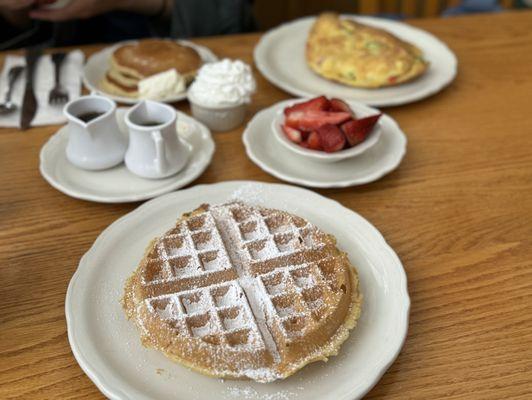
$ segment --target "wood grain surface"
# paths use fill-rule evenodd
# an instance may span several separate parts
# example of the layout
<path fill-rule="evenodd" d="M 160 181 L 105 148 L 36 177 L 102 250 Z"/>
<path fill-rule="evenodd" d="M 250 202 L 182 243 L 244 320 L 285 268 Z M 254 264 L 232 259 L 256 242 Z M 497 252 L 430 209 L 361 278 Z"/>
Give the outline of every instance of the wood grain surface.
<path fill-rule="evenodd" d="M 401 355 L 366 398 L 375 399 L 532 399 L 532 16 L 532 12 L 515 12 L 490 15 L 441 19 L 413 20 L 409 22 L 436 34 L 454 50 L 460 63 L 456 82 L 436 96 L 419 102 L 385 110 L 400 123 L 409 138 L 407 155 L 398 170 L 376 182 L 362 187 L 317 191 L 340 202 L 368 218 L 381 231 L 402 260 L 407 271 L 412 305 L 410 331 Z M 100 232 L 117 218 L 134 209 L 139 204 L 105 205 L 72 199 L 50 187 L 39 175 L 39 149 L 58 127 L 44 127 L 22 132 L 12 129 L 0 129 L 0 399 L 97 399 L 103 397 L 78 366 L 68 344 L 63 302 L 68 283 L 78 263 Z M 215 135 L 217 150 L 212 164 L 196 183 L 208 183 L 239 179 L 277 182 L 246 158 L 239 130 Z M 252 61 L 252 50 L 260 35 L 254 34 L 196 40 L 222 56 Z M 258 87 L 249 115 L 289 96 L 266 81 L 257 71 Z M 88 55 L 102 46 L 91 46 L 84 49 Z M 184 101 L 176 107 L 189 111 Z"/>

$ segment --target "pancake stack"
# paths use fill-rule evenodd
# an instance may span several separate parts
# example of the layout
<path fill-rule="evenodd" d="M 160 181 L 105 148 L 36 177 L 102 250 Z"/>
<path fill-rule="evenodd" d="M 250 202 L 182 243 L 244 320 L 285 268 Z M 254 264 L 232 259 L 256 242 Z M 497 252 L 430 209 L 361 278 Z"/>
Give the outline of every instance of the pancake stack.
<path fill-rule="evenodd" d="M 239 201 L 215 206 L 204 205 L 180 218 L 174 228 L 152 242 L 139 266 L 127 282 L 122 303 L 128 318 L 134 321 L 139 330 L 144 345 L 161 351 L 169 358 L 204 374 L 217 377 L 252 379 L 263 383 L 285 378 L 309 363 L 335 355 L 354 327 L 360 314 L 361 301 L 357 274 L 346 255 L 336 247 L 336 240 L 302 218 L 283 211 L 252 206 Z"/>
<path fill-rule="evenodd" d="M 202 64 L 202 60 L 197 51 L 192 48 L 170 40 L 146 39 L 135 43 L 122 46 L 116 49 L 111 57 L 109 68 L 99 87 L 105 92 L 116 95 L 134 98 L 138 97 L 138 84 L 140 80 L 174 68 L 187 82 L 191 81 Z"/>

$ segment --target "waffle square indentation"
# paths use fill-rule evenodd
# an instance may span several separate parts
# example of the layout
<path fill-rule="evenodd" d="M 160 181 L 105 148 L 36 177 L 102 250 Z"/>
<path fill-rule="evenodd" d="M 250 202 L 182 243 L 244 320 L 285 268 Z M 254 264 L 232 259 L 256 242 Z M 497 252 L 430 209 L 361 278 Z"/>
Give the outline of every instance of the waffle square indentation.
<path fill-rule="evenodd" d="M 203 269 L 206 271 L 211 271 L 220 270 L 224 268 L 223 261 L 223 257 L 221 257 L 218 250 L 214 250 L 212 251 L 207 251 L 199 254 L 199 259 Z"/>
<path fill-rule="evenodd" d="M 270 233 L 273 234 L 282 233 L 291 230 L 290 219 L 287 217 L 279 214 L 275 214 L 264 220 L 267 226 Z"/>
<path fill-rule="evenodd" d="M 193 314 L 200 313 L 206 311 L 209 307 L 208 300 L 203 292 L 199 291 L 185 294 L 180 297 L 181 303 L 184 309 L 187 314 Z"/>
<path fill-rule="evenodd" d="M 212 232 L 208 231 L 200 231 L 202 232 L 197 232 L 191 235 L 192 240 L 196 249 L 201 251 L 202 250 L 206 250 L 215 248 L 215 241 Z"/>
<path fill-rule="evenodd" d="M 213 318 L 210 313 L 206 313 L 202 314 L 196 315 L 187 318 L 187 323 L 190 329 L 192 337 L 199 337 L 212 336 L 216 334 L 218 330 L 215 322 Z"/>
<path fill-rule="evenodd" d="M 244 223 L 239 224 L 239 228 L 241 235 L 241 237 L 245 240 L 250 240 L 259 239 L 262 235 L 260 231 L 259 230 L 258 223 L 259 222 L 251 220 L 253 221 L 242 222 Z"/>
<path fill-rule="evenodd" d="M 183 276 L 190 275 L 196 272 L 197 268 L 193 265 L 191 256 L 183 256 L 174 258 L 168 260 L 168 264 L 171 270 L 175 277 L 179 277 Z"/>
<path fill-rule="evenodd" d="M 268 293 L 273 296 L 287 293 L 288 291 L 287 281 L 282 271 L 277 273 L 270 274 L 261 277 L 264 284 Z"/>
<path fill-rule="evenodd" d="M 199 215 L 191 218 L 187 220 L 187 225 L 190 231 L 195 231 L 200 230 L 204 227 L 206 222 L 207 216 L 206 214 L 201 214 Z"/>
<path fill-rule="evenodd" d="M 302 288 L 308 288 L 316 285 L 316 279 L 312 273 L 311 267 L 302 267 L 304 268 L 299 268 L 292 271 L 291 272 L 292 277 L 297 287 Z"/>
<path fill-rule="evenodd" d="M 277 313 L 281 318 L 289 316 L 299 311 L 297 305 L 297 304 L 294 300 L 293 296 L 287 295 L 281 295 L 274 297 L 271 299 Z"/>
<path fill-rule="evenodd" d="M 236 208 L 232 208 L 231 211 L 234 220 L 238 222 L 242 222 L 250 218 L 251 218 L 252 214 L 251 211 L 246 208 L 243 208 L 240 207 Z"/>
<path fill-rule="evenodd" d="M 266 239 L 262 239 L 264 240 L 259 240 L 252 242 L 247 245 L 247 248 L 252 259 L 260 261 L 261 260 L 267 260 L 278 254 L 278 251 L 273 241 Z"/>
<path fill-rule="evenodd" d="M 282 253 L 291 252 L 295 251 L 301 248 L 301 243 L 296 235 L 292 233 L 286 233 L 282 234 L 277 234 L 273 237 L 278 250 Z"/>
<path fill-rule="evenodd" d="M 223 326 L 226 331 L 230 331 L 237 330 L 246 326 L 248 322 L 244 310 L 240 307 L 233 307 L 227 308 L 219 311 L 219 316 Z"/>
<path fill-rule="evenodd" d="M 183 236 L 170 236 L 172 237 L 167 237 L 163 239 L 162 240 L 162 245 L 166 254 L 167 257 L 171 257 L 180 254 L 183 249 L 184 240 Z"/>
<path fill-rule="evenodd" d="M 212 296 L 215 304 L 217 308 L 230 307 L 236 305 L 238 305 L 241 300 L 239 300 L 239 297 L 244 297 L 242 292 L 239 293 L 233 285 L 226 285 L 217 287 L 210 292 Z"/>

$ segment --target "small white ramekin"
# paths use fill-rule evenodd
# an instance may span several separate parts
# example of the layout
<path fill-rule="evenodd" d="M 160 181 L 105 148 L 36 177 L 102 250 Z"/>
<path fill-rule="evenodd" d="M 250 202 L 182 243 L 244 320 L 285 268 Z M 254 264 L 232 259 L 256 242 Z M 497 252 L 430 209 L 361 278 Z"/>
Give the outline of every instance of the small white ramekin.
<path fill-rule="evenodd" d="M 191 96 L 190 95 L 188 98 L 191 106 L 191 110 L 194 117 L 195 118 L 209 127 L 212 131 L 228 131 L 234 129 L 242 124 L 245 118 L 247 109 L 247 103 L 240 103 L 235 105 L 213 106 L 206 106 L 197 102 Z"/>
<path fill-rule="evenodd" d="M 372 147 L 377 144 L 381 136 L 382 130 L 382 126 L 379 120 L 372 131 L 368 136 L 366 140 L 350 148 L 331 153 L 315 150 L 305 148 L 289 140 L 284 133 L 281 127 L 285 120 L 284 109 L 306 99 L 299 99 L 294 101 L 286 101 L 279 104 L 276 111 L 275 116 L 271 122 L 271 129 L 278 142 L 288 149 L 299 156 L 321 163 L 329 163 L 338 162 L 361 154 Z M 379 110 L 351 101 L 346 101 L 358 117 L 366 117 L 380 112 Z"/>

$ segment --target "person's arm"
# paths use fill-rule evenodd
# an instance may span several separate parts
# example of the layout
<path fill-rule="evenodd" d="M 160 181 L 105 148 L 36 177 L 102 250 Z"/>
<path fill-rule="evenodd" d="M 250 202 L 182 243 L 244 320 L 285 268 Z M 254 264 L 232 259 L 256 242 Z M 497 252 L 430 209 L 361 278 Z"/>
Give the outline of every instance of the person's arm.
<path fill-rule="evenodd" d="M 29 8 L 36 0 L 0 0 L 0 17 L 13 27 L 20 29 L 25 28 L 29 25 L 30 21 L 28 14 Z"/>
<path fill-rule="evenodd" d="M 150 16 L 162 15 L 167 14 L 169 17 L 171 10 L 171 1 L 167 0 L 115 0 L 111 1 L 93 0 L 73 0 L 64 7 L 59 9 L 37 9 L 30 12 L 30 18 L 52 21 L 62 21 L 76 19 L 83 19 L 88 18 L 111 11 L 128 11 Z"/>

